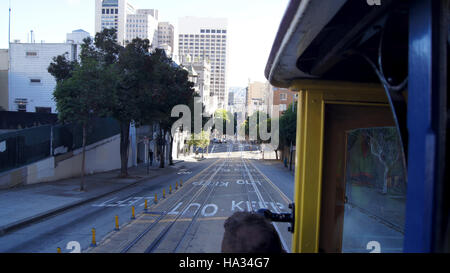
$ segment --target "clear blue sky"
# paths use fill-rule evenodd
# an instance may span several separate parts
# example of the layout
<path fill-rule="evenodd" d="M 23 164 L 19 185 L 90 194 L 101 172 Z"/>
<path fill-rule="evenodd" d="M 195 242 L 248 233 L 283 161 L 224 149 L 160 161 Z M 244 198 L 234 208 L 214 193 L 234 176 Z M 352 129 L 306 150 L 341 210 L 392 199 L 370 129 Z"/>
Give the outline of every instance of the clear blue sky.
<path fill-rule="evenodd" d="M 229 33 L 230 41 L 229 45 L 228 80 L 229 86 L 246 86 L 249 78 L 253 81 L 265 81 L 264 70 L 278 27 L 289 1 L 285 0 L 161 0 L 157 1 L 141 0 L 128 0 L 136 8 L 150 8 L 159 9 L 159 21 L 169 21 L 177 27 L 179 17 L 188 16 L 211 17 L 224 17 L 229 19 Z M 95 22 L 94 21 L 95 0 L 42 0 L 38 1 L 26 0 L 11 0 L 12 9 L 11 40 L 18 39 L 26 43 L 30 30 L 34 30 L 36 43 L 42 40 L 46 42 L 64 42 L 66 34 L 76 29 L 83 29 L 94 35 Z M 0 0 L 0 48 L 8 48 L 8 14 L 9 0 Z"/>

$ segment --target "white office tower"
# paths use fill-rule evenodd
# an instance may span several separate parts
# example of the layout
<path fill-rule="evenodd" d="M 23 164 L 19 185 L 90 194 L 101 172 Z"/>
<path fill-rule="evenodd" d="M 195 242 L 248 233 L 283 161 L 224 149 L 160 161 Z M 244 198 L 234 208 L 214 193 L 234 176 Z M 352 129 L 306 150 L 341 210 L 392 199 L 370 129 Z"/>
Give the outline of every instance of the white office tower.
<path fill-rule="evenodd" d="M 117 30 L 118 42 L 122 44 L 124 43 L 126 35 L 126 19 L 128 11 L 134 10 L 134 8 L 128 4 L 126 0 L 96 0 L 95 5 L 95 33 L 101 32 L 104 28 L 114 28 Z"/>
<path fill-rule="evenodd" d="M 158 10 L 152 9 L 136 9 L 126 0 L 96 0 L 96 4 L 95 29 L 96 33 L 101 31 L 105 28 L 115 28 L 117 31 L 118 42 L 123 45 L 133 40 L 134 38 L 149 39 L 153 47 L 158 47 Z"/>
<path fill-rule="evenodd" d="M 193 58 L 194 62 L 204 59 L 210 61 L 211 67 L 211 75 L 210 88 L 212 95 L 217 96 L 218 100 L 219 108 L 226 109 L 228 103 L 227 80 L 227 70 L 228 40 L 227 27 L 228 23 L 226 18 L 210 18 L 188 17 L 179 18 L 178 39 L 179 57 L 189 54 Z"/>
<path fill-rule="evenodd" d="M 153 47 L 158 47 L 158 28 L 157 11 L 153 10 L 142 10 L 138 9 L 133 13 L 127 14 L 126 40 L 126 41 L 131 42 L 135 38 L 148 39 Z"/>
<path fill-rule="evenodd" d="M 173 58 L 173 56 L 175 52 L 175 30 L 173 25 L 168 22 L 159 22 L 158 27 L 158 47 L 164 49 L 166 53 L 168 56 Z"/>

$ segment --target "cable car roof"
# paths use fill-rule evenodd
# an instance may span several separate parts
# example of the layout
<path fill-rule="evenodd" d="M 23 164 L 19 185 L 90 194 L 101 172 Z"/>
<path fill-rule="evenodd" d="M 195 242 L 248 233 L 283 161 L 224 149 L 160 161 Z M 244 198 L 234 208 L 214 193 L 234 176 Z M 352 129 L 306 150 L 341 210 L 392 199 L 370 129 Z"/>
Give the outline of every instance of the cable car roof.
<path fill-rule="evenodd" d="M 405 14 L 405 9 L 400 4 L 392 5 L 393 1 L 384 0 L 380 6 L 369 5 L 367 1 L 355 0 L 291 0 L 279 27 L 265 70 L 265 75 L 271 84 L 278 87 L 289 87 L 294 79 L 312 79 L 317 78 L 331 80 L 348 80 L 360 82 L 379 82 L 372 69 L 364 59 L 345 53 L 355 49 L 361 50 L 368 54 L 373 53 L 378 46 L 379 39 L 372 39 L 380 36 L 380 30 L 386 26 L 387 17 L 396 22 L 390 23 L 388 27 L 395 30 L 387 34 L 386 44 L 395 45 L 394 50 L 385 55 L 394 56 L 399 56 L 399 59 L 387 58 L 394 70 L 404 72 L 405 62 L 408 57 L 401 52 L 407 52 L 407 40 L 401 29 L 393 27 L 403 22 L 400 14 Z M 394 78 L 401 78 L 404 76 L 393 74 Z M 385 50 L 390 51 L 391 46 L 384 46 Z"/>

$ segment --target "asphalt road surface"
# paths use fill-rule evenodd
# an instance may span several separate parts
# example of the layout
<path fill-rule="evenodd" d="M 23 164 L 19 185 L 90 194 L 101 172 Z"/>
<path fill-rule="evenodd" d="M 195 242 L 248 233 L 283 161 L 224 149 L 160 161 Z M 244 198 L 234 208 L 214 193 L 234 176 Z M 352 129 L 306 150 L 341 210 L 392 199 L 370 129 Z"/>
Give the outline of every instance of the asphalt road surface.
<path fill-rule="evenodd" d="M 290 212 L 288 206 L 290 199 L 248 159 L 248 155 L 259 149 L 253 145 L 236 143 L 216 144 L 211 147 L 211 155 L 216 153 L 218 157 L 196 162 L 183 162 L 180 167 L 182 171 L 157 177 L 126 189 L 43 220 L 0 237 L 0 252 L 54 253 L 59 246 L 63 252 L 120 252 L 207 253 L 219 253 L 224 230 L 223 227 L 224 221 L 236 211 L 255 211 L 261 208 L 267 208 L 274 212 Z M 292 234 L 287 231 L 289 223 L 274 223 L 285 249 L 290 252 Z M 96 231 L 97 247 L 91 247 L 93 227 Z M 136 208 L 136 219 L 131 219 L 131 206 Z M 181 180 L 185 181 L 182 187 L 175 188 L 175 181 Z M 116 232 L 114 219 L 118 216 L 120 229 Z M 149 207 L 144 213 L 144 202 L 147 198 Z M 155 193 L 159 196 L 157 204 L 153 202 Z M 162 198 L 161 189 L 165 189 L 166 198 Z M 173 187 L 169 194 L 169 185 Z"/>
<path fill-rule="evenodd" d="M 87 252 L 143 253 L 219 253 L 221 249 L 221 244 L 224 231 L 223 225 L 225 220 L 235 212 L 240 211 L 256 211 L 261 208 L 267 208 L 274 212 L 290 212 L 288 207 L 290 200 L 263 174 L 247 158 L 235 155 L 219 159 L 187 182 L 171 196 L 150 208 L 148 212 L 141 215 L 120 230 L 111 232 L 98 246 L 90 248 Z M 289 223 L 273 223 L 279 234 L 284 248 L 289 252 L 291 248 L 291 235 L 288 231 Z"/>

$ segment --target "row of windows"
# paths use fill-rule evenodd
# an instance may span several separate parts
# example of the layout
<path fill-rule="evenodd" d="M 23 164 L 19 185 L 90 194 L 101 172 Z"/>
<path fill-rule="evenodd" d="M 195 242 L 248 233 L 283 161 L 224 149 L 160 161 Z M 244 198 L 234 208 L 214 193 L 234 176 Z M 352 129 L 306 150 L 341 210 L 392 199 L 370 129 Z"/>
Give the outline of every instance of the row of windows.
<path fill-rule="evenodd" d="M 212 43 L 206 42 L 208 43 L 202 43 L 204 42 L 199 43 L 195 43 L 195 45 L 193 42 L 187 43 L 189 42 L 182 43 L 184 42 L 179 42 L 179 46 L 182 46 L 184 44 L 186 46 L 190 45 L 191 46 L 202 46 L 221 47 L 225 48 L 226 46 L 226 44 L 224 43 L 220 44 L 220 43 L 215 44 L 214 42 Z"/>
<path fill-rule="evenodd" d="M 227 30 L 223 30 L 209 29 L 201 29 L 200 32 L 203 33 L 227 33 Z"/>
<path fill-rule="evenodd" d="M 118 14 L 118 9 L 102 9 L 102 14 Z"/>
<path fill-rule="evenodd" d="M 281 93 L 280 96 L 280 100 L 284 100 L 283 101 L 288 99 L 288 94 L 286 93 Z M 293 94 L 293 97 L 294 99 L 298 99 L 298 94 Z"/>
<path fill-rule="evenodd" d="M 191 35 L 185 34 L 180 34 L 179 37 L 180 39 L 187 38 L 192 38 L 190 39 L 195 38 L 225 38 L 228 36 L 224 35 L 199 35 L 189 34 Z"/>
<path fill-rule="evenodd" d="M 127 23 L 147 23 L 147 20 L 141 20 L 127 19 Z"/>

